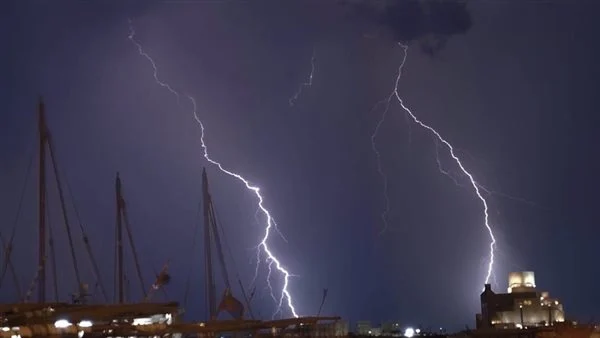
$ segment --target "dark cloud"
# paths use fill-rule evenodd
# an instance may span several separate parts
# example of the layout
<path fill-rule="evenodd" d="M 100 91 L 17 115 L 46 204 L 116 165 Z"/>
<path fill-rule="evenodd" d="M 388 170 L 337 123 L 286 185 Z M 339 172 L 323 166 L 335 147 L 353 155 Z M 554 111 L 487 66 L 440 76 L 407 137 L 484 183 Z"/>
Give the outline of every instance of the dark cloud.
<path fill-rule="evenodd" d="M 441 50 L 451 36 L 466 33 L 472 26 L 471 16 L 468 10 L 466 1 L 454 0 L 396 0 L 383 2 L 355 0 L 343 2 L 344 4 L 352 6 L 359 15 L 387 31 L 395 41 L 406 43 L 418 43 L 426 53 L 433 55 Z"/>

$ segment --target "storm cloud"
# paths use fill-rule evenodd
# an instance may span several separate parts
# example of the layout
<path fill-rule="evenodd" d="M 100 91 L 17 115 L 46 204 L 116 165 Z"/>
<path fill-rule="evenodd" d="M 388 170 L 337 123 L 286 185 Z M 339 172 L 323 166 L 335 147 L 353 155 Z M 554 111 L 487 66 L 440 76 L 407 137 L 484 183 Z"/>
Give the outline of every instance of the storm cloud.
<path fill-rule="evenodd" d="M 443 49 L 449 38 L 455 35 L 464 34 L 471 28 L 472 24 L 471 16 L 468 10 L 466 1 L 444 0 L 431 0 L 427 1 L 419 0 L 369 1 L 359 0 L 343 1 L 343 3 L 352 7 L 355 13 L 362 19 L 376 25 L 380 32 L 391 37 L 395 42 L 409 43 L 418 43 L 426 54 L 434 55 Z"/>

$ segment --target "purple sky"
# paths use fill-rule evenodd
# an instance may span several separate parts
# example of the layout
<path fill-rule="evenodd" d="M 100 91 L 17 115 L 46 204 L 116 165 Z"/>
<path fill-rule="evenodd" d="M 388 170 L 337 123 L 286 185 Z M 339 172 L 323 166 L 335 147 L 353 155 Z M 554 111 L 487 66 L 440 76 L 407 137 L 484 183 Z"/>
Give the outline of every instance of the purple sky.
<path fill-rule="evenodd" d="M 460 328 L 473 324 L 486 267 L 488 238 L 482 223 L 482 210 L 471 189 L 458 187 L 438 171 L 432 136 L 408 121 L 397 105 L 393 105 L 376 141 L 389 179 L 390 231 L 378 238 L 384 201 L 370 138 L 381 112 L 369 113 L 372 106 L 391 92 L 402 52 L 385 33 L 353 17 L 347 8 L 334 3 L 298 2 L 285 6 L 270 2 L 202 1 L 151 3 L 6 2 L 0 15 L 0 75 L 5 85 L 0 93 L 0 219 L 5 237 L 11 233 L 29 160 L 36 150 L 35 100 L 42 93 L 62 175 L 67 179 L 112 296 L 115 171 L 121 172 L 131 221 L 147 284 L 168 258 L 172 260 L 172 284 L 166 288 L 170 298 L 183 302 L 183 290 L 189 269 L 193 266 L 192 291 L 187 307 L 191 318 L 205 318 L 201 251 L 191 252 L 193 229 L 202 222 L 196 211 L 201 200 L 201 170 L 206 165 L 215 203 L 233 251 L 235 267 L 246 285 L 253 279 L 255 247 L 264 231 L 255 219 L 256 199 L 238 181 L 220 173 L 201 157 L 200 130 L 185 99 L 179 107 L 175 98 L 153 81 L 151 66 L 128 41 L 128 18 L 133 19 L 139 40 L 158 64 L 160 77 L 179 91 L 195 96 L 206 130 L 206 141 L 213 158 L 258 184 L 288 243 L 273 234 L 271 248 L 294 275 L 290 286 L 299 314 L 315 314 L 324 288 L 330 289 L 323 314 L 337 314 L 352 321 L 363 319 Z M 496 195 L 490 197 L 491 220 L 498 237 L 497 286 L 505 290 L 508 271 L 526 269 L 536 271 L 538 286 L 563 300 L 567 313 L 582 321 L 598 315 L 598 298 L 588 295 L 600 276 L 596 258 L 598 162 L 596 152 L 598 122 L 595 96 L 599 78 L 596 7 L 592 1 L 548 2 L 473 1 L 468 5 L 473 25 L 467 33 L 450 37 L 446 46 L 432 58 L 412 43 L 400 88 L 406 104 L 456 146 L 465 163 L 480 183 L 492 190 L 533 201 L 527 204 Z M 27 287 L 35 274 L 37 251 L 36 176 L 31 172 L 17 228 L 14 258 L 23 289 Z M 61 298 L 66 300 L 75 285 L 55 187 L 49 186 L 50 219 L 56 237 Z M 263 264 L 258 280 L 254 311 L 269 319 L 275 308 L 265 289 L 266 271 Z M 308 75 L 313 48 L 316 56 L 313 86 L 304 89 L 294 108 L 287 102 Z M 1 300 L 15 301 L 13 281 L 7 275 L 0 290 Z M 87 283 L 94 284 L 82 244 L 78 244 L 79 258 Z M 132 299 L 140 298 L 131 261 L 128 257 Z M 457 170 L 445 151 L 440 152 L 445 169 Z M 274 275 L 274 286 L 280 291 L 280 275 Z M 53 297 L 50 273 L 48 297 Z"/>

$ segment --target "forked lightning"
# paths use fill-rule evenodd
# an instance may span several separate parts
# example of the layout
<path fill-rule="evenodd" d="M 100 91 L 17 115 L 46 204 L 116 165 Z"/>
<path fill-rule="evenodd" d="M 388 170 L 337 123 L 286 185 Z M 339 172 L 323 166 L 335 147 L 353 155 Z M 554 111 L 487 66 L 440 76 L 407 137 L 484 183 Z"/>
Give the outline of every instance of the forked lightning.
<path fill-rule="evenodd" d="M 376 103 L 371 110 L 371 112 L 375 111 L 377 107 L 383 103 L 385 103 L 385 108 L 380 119 L 377 124 L 375 129 L 371 137 L 371 143 L 372 149 L 376 156 L 378 172 L 382 179 L 383 185 L 383 192 L 384 196 L 385 208 L 381 214 L 381 218 L 383 223 L 383 227 L 379 233 L 379 235 L 383 234 L 388 228 L 387 216 L 390 210 L 390 202 L 388 192 L 388 180 L 386 175 L 384 172 L 379 151 L 376 145 L 376 138 L 378 134 L 380 129 L 386 118 L 387 114 L 389 110 L 391 100 L 393 96 L 392 93 L 388 98 L 383 100 Z"/>
<path fill-rule="evenodd" d="M 384 231 L 387 227 L 387 221 L 385 217 L 389 211 L 389 204 L 387 194 L 387 179 L 382 170 L 379 157 L 379 153 L 375 145 L 375 138 L 381 124 L 384 120 L 388 110 L 390 101 L 395 98 L 402 108 L 413 121 L 416 124 L 432 133 L 438 141 L 448 149 L 450 155 L 457 165 L 460 170 L 468 179 L 476 195 L 483 205 L 484 225 L 488 232 L 490 237 L 489 252 L 489 260 L 484 284 L 488 284 L 493 274 L 495 255 L 496 239 L 489 221 L 488 202 L 481 192 L 484 188 L 476 182 L 473 176 L 464 166 L 460 158 L 456 155 L 454 147 L 445 139 L 441 135 L 437 130 L 421 121 L 404 103 L 398 92 L 398 86 L 402 75 L 402 71 L 406 61 L 408 53 L 408 46 L 402 43 L 397 43 L 403 49 L 403 58 L 398 68 L 398 73 L 395 82 L 394 88 L 386 100 L 387 105 L 371 139 L 374 151 L 377 157 L 379 172 L 384 179 L 384 190 L 386 201 L 386 209 L 382 215 L 384 222 Z M 449 173 L 440 167 L 441 172 L 447 174 Z"/>
<path fill-rule="evenodd" d="M 301 83 L 298 88 L 294 95 L 289 99 L 289 103 L 290 107 L 294 106 L 295 103 L 298 99 L 301 94 L 304 87 L 311 87 L 313 83 L 313 79 L 315 70 L 315 66 L 316 56 L 315 51 L 313 48 L 313 53 L 311 59 L 311 70 L 308 77 L 308 81 Z"/>
<path fill-rule="evenodd" d="M 266 225 L 263 238 L 258 245 L 258 249 L 262 249 L 266 253 L 269 269 L 273 263 L 277 270 L 283 274 L 284 281 L 280 298 L 278 312 L 283 304 L 284 298 L 287 300 L 287 304 L 293 316 L 297 318 L 299 317 L 293 304 L 293 300 L 288 288 L 291 273 L 286 269 L 269 248 L 267 241 L 268 241 L 271 231 L 276 225 L 269 211 L 264 205 L 263 197 L 260 192 L 260 188 L 253 185 L 241 175 L 224 168 L 222 164 L 212 159 L 209 155 L 207 146 L 204 139 L 205 135 L 205 127 L 197 112 L 197 106 L 196 101 L 191 95 L 184 95 L 191 101 L 193 108 L 193 117 L 199 125 L 201 130 L 201 134 L 200 139 L 204 157 L 207 161 L 216 166 L 224 173 L 239 180 L 244 184 L 246 188 L 254 193 L 258 200 L 258 208 L 266 216 Z M 143 50 L 142 46 L 135 38 L 135 31 L 131 20 L 129 20 L 130 32 L 128 38 L 136 47 L 140 55 L 147 59 L 153 67 L 153 76 L 157 84 L 166 89 L 176 96 L 178 103 L 181 95 L 167 83 L 161 81 L 158 77 L 158 72 L 156 64 L 152 58 Z"/>

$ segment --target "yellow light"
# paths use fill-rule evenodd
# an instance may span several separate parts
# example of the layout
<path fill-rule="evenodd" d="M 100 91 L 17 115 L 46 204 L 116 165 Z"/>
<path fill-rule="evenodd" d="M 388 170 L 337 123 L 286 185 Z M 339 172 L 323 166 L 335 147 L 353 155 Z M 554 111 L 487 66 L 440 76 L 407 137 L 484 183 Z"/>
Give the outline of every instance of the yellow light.
<path fill-rule="evenodd" d="M 79 322 L 78 326 L 84 328 L 88 328 L 92 326 L 93 325 L 91 321 L 87 320 L 83 320 Z"/>
<path fill-rule="evenodd" d="M 59 319 L 61 320 L 57 320 L 54 325 L 55 327 L 60 329 L 62 328 L 66 328 L 72 325 L 71 324 L 69 321 L 68 321 L 64 319 Z"/>

